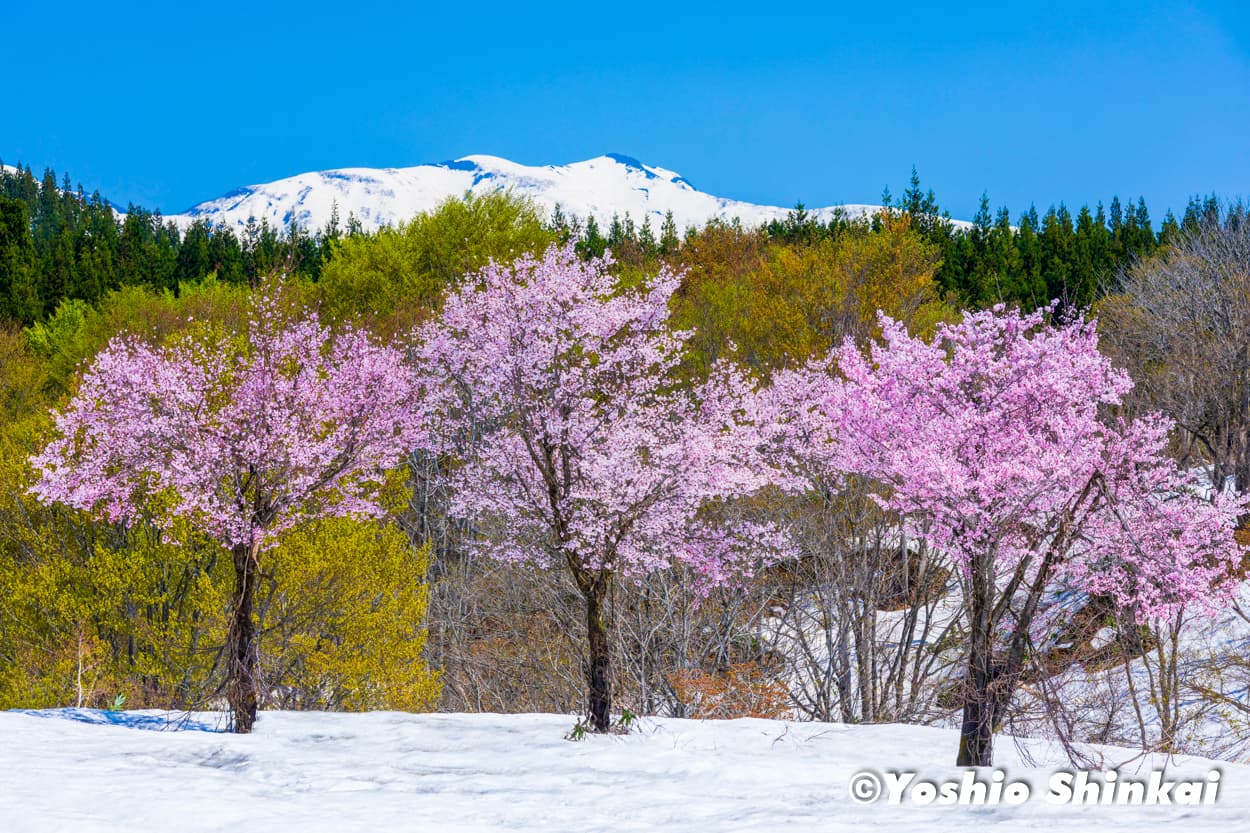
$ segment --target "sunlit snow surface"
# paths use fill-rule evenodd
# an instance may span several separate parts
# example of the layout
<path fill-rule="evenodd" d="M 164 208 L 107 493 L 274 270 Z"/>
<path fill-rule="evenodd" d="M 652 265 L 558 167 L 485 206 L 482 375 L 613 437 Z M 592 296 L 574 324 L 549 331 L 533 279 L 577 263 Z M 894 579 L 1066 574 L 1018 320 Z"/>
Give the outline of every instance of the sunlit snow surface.
<path fill-rule="evenodd" d="M 617 153 L 565 165 L 526 166 L 495 156 L 473 155 L 448 162 L 401 168 L 352 168 L 306 173 L 264 184 L 247 186 L 168 218 L 183 226 L 197 219 L 242 228 L 250 216 L 283 230 L 293 222 L 307 230 L 321 230 L 337 208 L 341 228 L 352 214 L 367 231 L 409 220 L 418 213 L 434 209 L 445 200 L 469 194 L 482 195 L 508 190 L 534 201 L 548 215 L 558 204 L 567 217 L 595 217 L 605 234 L 613 215 L 631 218 L 639 228 L 647 221 L 658 238 L 665 213 L 671 210 L 679 232 L 690 226 L 701 226 L 715 217 L 754 227 L 786 216 L 790 208 L 755 204 L 719 197 L 697 190 L 680 174 Z M 879 206 L 845 205 L 841 209 L 851 219 L 874 212 Z M 826 220 L 833 216 L 834 206 L 813 210 L 814 216 Z"/>
<path fill-rule="evenodd" d="M 846 784 L 858 769 L 919 769 L 923 778 L 956 779 L 962 772 L 952 766 L 957 737 L 949 730 L 892 725 L 859 727 L 757 720 L 720 721 L 646 720 L 628 736 L 591 737 L 578 743 L 562 739 L 574 722 L 569 716 L 264 713 L 253 736 L 235 736 L 214 731 L 219 716 L 199 713 L 165 731 L 161 713 L 63 711 L 0 713 L 0 829 L 7 831 L 544 831 L 664 831 L 699 833 L 722 831 L 951 831 L 974 823 L 995 831 L 1139 831 L 1167 827 L 1177 831 L 1235 831 L 1250 818 L 1250 766 L 1224 763 L 1219 800 L 1213 807 L 1055 807 L 1043 801 L 1044 783 L 1063 756 L 1039 743 L 1028 745 L 1029 766 L 1012 740 L 1001 738 L 997 761 L 1011 779 L 1027 778 L 1037 784 L 1032 800 L 1019 807 L 858 806 L 848 798 Z M 1172 763 L 1170 777 L 1205 777 L 1212 765 L 1195 758 Z M 1121 776 L 1152 765 L 1127 751 L 1103 749 L 1107 764 L 1131 760 Z"/>

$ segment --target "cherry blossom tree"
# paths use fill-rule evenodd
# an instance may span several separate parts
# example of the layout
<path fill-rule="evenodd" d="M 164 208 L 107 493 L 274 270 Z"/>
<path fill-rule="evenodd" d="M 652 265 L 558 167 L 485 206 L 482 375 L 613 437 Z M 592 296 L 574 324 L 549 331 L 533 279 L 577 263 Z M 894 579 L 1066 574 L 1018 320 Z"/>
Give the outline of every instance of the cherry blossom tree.
<path fill-rule="evenodd" d="M 1100 353 L 1094 321 L 1047 324 L 1051 309 L 1023 315 L 997 307 L 941 328 L 932 341 L 911 337 L 903 326 L 882 315 L 883 338 L 864 352 L 849 342 L 823 361 L 777 376 L 772 396 L 781 416 L 779 434 L 796 468 L 861 476 L 876 484 L 875 499 L 904 519 L 905 533 L 920 538 L 952 560 L 961 577 L 968 636 L 966 676 L 959 765 L 990 765 L 993 734 L 1018 686 L 1027 659 L 1042 650 L 1058 628 L 1059 608 L 1044 604 L 1057 587 L 1110 596 L 1125 614 L 1143 620 L 1167 617 L 1183 605 L 1215 606 L 1229 598 L 1231 573 L 1242 557 L 1232 531 L 1247 499 L 1219 491 L 1209 496 L 1165 454 L 1171 423 L 1157 415 L 1126 423 L 1110 416 L 1132 383 Z"/>
<path fill-rule="evenodd" d="M 567 568 L 584 600 L 588 645 L 588 712 L 594 731 L 608 731 L 612 699 L 608 607 L 613 580 L 641 576 L 679 561 L 691 565 L 709 587 L 747 574 L 759 557 L 782 543 L 771 527 L 709 522 L 705 511 L 761 486 L 768 480 L 753 460 L 756 439 L 743 403 L 750 403 L 751 386 L 727 364 L 717 367 L 706 384 L 680 385 L 673 376 L 689 334 L 668 328 L 668 303 L 680 278 L 665 268 L 641 289 L 620 290 L 604 258 L 582 263 L 571 248 L 551 248 L 540 258 L 525 257 L 510 265 L 493 264 L 449 294 L 440 317 L 420 330 L 418 353 L 427 381 L 433 431 L 442 448 L 461 457 L 450 474 L 454 513 L 492 527 L 477 545 L 496 559 Z"/>
<path fill-rule="evenodd" d="M 281 533 L 309 520 L 329 516 L 381 516 L 378 492 L 386 475 L 421 438 L 423 421 L 415 400 L 416 376 L 398 351 L 374 343 L 364 332 L 349 329 L 334 335 L 311 313 L 294 320 L 282 313 L 275 298 L 258 300 L 242 337 L 211 336 L 206 328 L 159 347 L 124 336 L 113 339 L 83 374 L 76 394 L 55 417 L 56 437 L 33 461 L 39 477 L 31 492 L 41 500 L 87 510 L 110 522 L 125 522 L 143 514 L 163 526 L 182 518 L 231 552 L 235 575 L 225 656 L 227 697 L 237 733 L 250 732 L 255 721 L 258 699 L 256 625 L 253 601 L 262 555 Z"/>

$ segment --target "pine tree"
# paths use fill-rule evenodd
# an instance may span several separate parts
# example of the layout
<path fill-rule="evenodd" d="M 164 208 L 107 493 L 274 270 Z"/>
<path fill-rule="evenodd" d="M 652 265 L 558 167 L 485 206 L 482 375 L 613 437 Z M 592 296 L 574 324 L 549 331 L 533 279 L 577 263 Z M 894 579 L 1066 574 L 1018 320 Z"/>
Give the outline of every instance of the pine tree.
<path fill-rule="evenodd" d="M 27 324 L 35 320 L 43 310 L 38 294 L 38 261 L 25 204 L 18 200 L 0 197 L 0 315 L 9 320 Z"/>
<path fill-rule="evenodd" d="M 659 253 L 659 245 L 652 229 L 649 216 L 645 216 L 639 235 L 639 244 L 645 256 L 652 257 Z"/>
<path fill-rule="evenodd" d="M 213 264 L 209 252 L 209 242 L 210 234 L 208 222 L 202 219 L 197 219 L 185 231 L 177 256 L 176 283 L 189 283 L 199 281 L 213 270 Z"/>
<path fill-rule="evenodd" d="M 659 247 L 661 255 L 671 255 L 676 253 L 680 246 L 680 241 L 673 213 L 670 209 L 665 215 L 661 226 Z"/>
<path fill-rule="evenodd" d="M 596 220 L 592 214 L 587 219 L 585 231 L 580 241 L 576 246 L 576 250 L 580 257 L 587 259 L 602 257 L 608 246 L 608 242 L 601 234 Z"/>

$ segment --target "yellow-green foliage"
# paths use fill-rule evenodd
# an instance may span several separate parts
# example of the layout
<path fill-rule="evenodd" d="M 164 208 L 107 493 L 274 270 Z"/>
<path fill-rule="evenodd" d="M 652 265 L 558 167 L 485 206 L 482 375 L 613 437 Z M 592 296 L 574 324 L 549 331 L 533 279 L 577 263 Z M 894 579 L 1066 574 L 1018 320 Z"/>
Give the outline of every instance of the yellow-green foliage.
<path fill-rule="evenodd" d="M 691 345 L 695 369 L 708 367 L 733 342 L 739 360 L 762 371 L 797 363 L 828 350 L 848 336 L 859 339 L 875 334 L 878 308 L 921 333 L 930 333 L 936 323 L 952 314 L 940 300 L 933 279 L 939 252 L 910 228 L 907 216 L 884 214 L 876 228 L 865 227 L 837 237 L 799 244 L 770 241 L 763 233 L 715 223 L 689 237 L 677 263 L 688 271 L 675 306 L 676 325 L 696 330 Z"/>
<path fill-rule="evenodd" d="M 6 552 L 0 566 L 0 707 L 107 706 L 120 694 L 128 706 L 188 708 L 212 704 L 220 681 L 220 653 L 226 634 L 226 605 L 232 577 L 227 552 L 183 529 L 170 536 L 141 525 L 127 532 L 102 528 L 75 514 L 52 511 L 33 525 L 15 529 L 26 550 L 19 559 Z M 423 661 L 427 553 L 411 549 L 405 535 L 391 524 L 340 518 L 319 522 L 287 535 L 269 555 L 257 607 L 262 611 L 260 650 L 268 706 L 301 709 L 429 709 L 438 700 L 439 680 Z M 0 509 L 8 522 L 13 505 L 6 502 Z"/>
<path fill-rule="evenodd" d="M 37 525 L 21 530 L 28 546 L 24 559 L 5 557 L 0 564 L 0 581 L 5 595 L 0 605 L 5 625 L 0 631 L 5 661 L 0 662 L 0 706 L 43 707 L 65 705 L 104 706 L 120 695 L 132 706 L 186 707 L 201 702 L 215 686 L 213 668 L 221 641 L 226 587 L 215 549 L 204 541 L 175 544 L 145 525 L 129 531 L 110 530 L 90 523 L 77 514 L 52 511 Z"/>
<path fill-rule="evenodd" d="M 175 679 L 174 670 L 186 676 L 177 682 L 185 690 L 194 677 L 194 664 L 184 661 L 190 646 L 175 639 L 179 622 L 213 609 L 196 580 L 204 557 L 202 546 L 174 547 L 143 525 L 127 530 L 95 524 L 80 513 L 42 507 L 26 493 L 31 475 L 26 459 L 42 440 L 48 424 L 49 364 L 29 351 L 20 333 L 0 332 L 0 517 L 0 706 L 96 705 L 121 693 L 131 700 L 144 699 L 143 690 L 153 679 Z"/>
<path fill-rule="evenodd" d="M 428 710 L 436 704 L 440 689 L 438 675 L 428 668 L 422 656 L 426 638 L 424 623 L 429 591 L 423 580 L 428 564 L 428 547 L 414 552 L 404 533 L 392 524 L 336 518 L 314 523 L 285 537 L 268 561 L 273 591 L 260 601 L 265 614 L 261 644 L 262 662 L 268 679 L 283 681 L 276 695 L 280 704 L 293 708 Z"/>
<path fill-rule="evenodd" d="M 64 393 L 73 384 L 73 374 L 114 336 L 127 333 L 152 342 L 162 341 L 188 327 L 214 323 L 236 330 L 241 329 L 248 309 L 249 288 L 221 283 L 210 276 L 202 282 L 180 286 L 178 294 L 136 286 L 125 287 L 108 294 L 94 307 L 80 300 L 64 300 L 47 320 L 34 324 L 25 331 L 28 346 L 36 355 L 45 360 L 50 382 L 56 394 Z M 297 285 L 292 281 L 288 294 L 295 300 Z"/>
<path fill-rule="evenodd" d="M 121 695 L 127 707 L 195 708 L 218 703 L 228 595 L 234 578 L 228 553 L 184 526 L 162 531 L 140 521 L 125 528 L 97 523 L 79 511 L 43 507 L 27 493 L 32 476 L 27 460 L 48 438 L 50 408 L 73 384 L 73 369 L 118 331 L 127 329 L 154 340 L 177 338 L 189 326 L 236 333 L 246 307 L 244 291 L 210 282 L 170 295 L 129 288 L 106 297 L 98 309 L 66 303 L 50 320 L 24 332 L 0 328 L 0 707 L 109 706 Z M 258 603 L 267 704 L 295 708 L 429 708 L 438 697 L 439 681 L 423 662 L 426 553 L 412 551 L 402 531 L 379 522 L 336 519 L 293 532 L 266 555 Z M 399 472 L 388 486 L 395 508 L 406 504 Z M 285 296 L 298 304 L 299 285 Z"/>
<path fill-rule="evenodd" d="M 404 333 L 436 307 L 447 285 L 487 264 L 492 259 L 509 262 L 522 254 L 540 252 L 558 239 L 545 225 L 535 205 L 506 193 L 450 199 L 433 212 L 422 214 L 397 228 L 384 228 L 373 234 L 346 238 L 337 248 L 333 259 L 325 266 L 319 282 L 324 308 L 336 319 L 360 319 L 382 334 Z"/>

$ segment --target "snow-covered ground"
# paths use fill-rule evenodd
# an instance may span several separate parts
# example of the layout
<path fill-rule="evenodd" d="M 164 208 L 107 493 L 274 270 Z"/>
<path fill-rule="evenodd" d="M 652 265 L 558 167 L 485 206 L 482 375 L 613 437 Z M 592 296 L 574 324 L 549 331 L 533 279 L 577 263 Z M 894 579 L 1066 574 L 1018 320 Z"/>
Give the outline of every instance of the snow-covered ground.
<path fill-rule="evenodd" d="M 859 770 L 919 770 L 919 777 L 942 781 L 964 775 L 952 765 L 957 736 L 949 730 L 896 725 L 854 726 L 757 720 L 706 721 L 644 719 L 630 735 L 564 740 L 574 718 L 554 715 L 368 714 L 264 713 L 250 737 L 214 732 L 218 715 L 196 714 L 178 728 L 167 728 L 160 713 L 60 711 L 0 713 L 0 829 L 7 831 L 425 831 L 664 831 L 698 833 L 725 831 L 951 831 L 975 824 L 996 831 L 1053 830 L 1140 831 L 1168 827 L 1175 831 L 1237 831 L 1250 815 L 1250 766 L 1189 759 L 1171 761 L 1166 777 L 1206 779 L 1214 765 L 1222 769 L 1217 802 L 1204 806 L 1055 806 L 1044 799 L 1052 772 L 1066 767 L 1059 751 L 1037 741 L 1021 745 L 1000 737 L 997 761 L 1009 780 L 1026 779 L 1034 785 L 1032 798 L 1017 806 L 898 806 L 856 804 L 848 795 L 848 781 Z M 1121 778 L 1168 763 L 1129 751 L 1103 748 L 1105 767 L 1122 762 Z"/>

